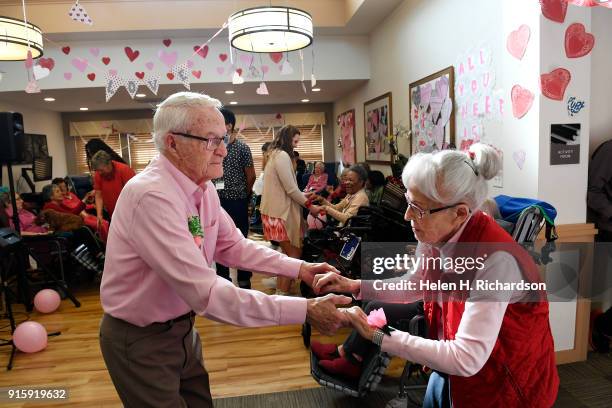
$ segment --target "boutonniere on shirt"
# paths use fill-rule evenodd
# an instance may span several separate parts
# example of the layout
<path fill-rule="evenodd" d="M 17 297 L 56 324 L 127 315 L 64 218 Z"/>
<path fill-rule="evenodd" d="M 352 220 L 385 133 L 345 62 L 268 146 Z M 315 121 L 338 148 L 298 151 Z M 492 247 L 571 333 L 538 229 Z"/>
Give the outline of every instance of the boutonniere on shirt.
<path fill-rule="evenodd" d="M 192 235 L 197 246 L 200 247 L 203 236 L 204 236 L 201 224 L 200 217 L 196 215 L 188 217 L 188 226 L 189 230 Z"/>

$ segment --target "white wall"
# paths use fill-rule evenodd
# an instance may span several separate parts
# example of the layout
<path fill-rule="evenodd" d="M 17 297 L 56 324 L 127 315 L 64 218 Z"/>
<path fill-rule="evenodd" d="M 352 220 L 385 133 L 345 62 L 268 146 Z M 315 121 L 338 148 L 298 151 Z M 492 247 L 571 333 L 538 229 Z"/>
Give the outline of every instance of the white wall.
<path fill-rule="evenodd" d="M 33 109 L 23 106 L 5 103 L 0 103 L 0 112 L 11 111 L 23 113 L 25 133 L 43 134 L 47 135 L 47 142 L 50 156 L 53 156 L 53 177 L 64 177 L 67 173 L 67 167 L 61 115 L 56 112 Z M 18 192 L 30 191 L 24 179 L 18 183 L 21 173 L 22 166 L 15 166 L 13 170 L 14 178 Z M 8 186 L 8 178 L 5 166 L 3 172 L 2 185 Z M 36 191 L 40 191 L 42 187 L 51 181 L 36 182 Z"/>
<path fill-rule="evenodd" d="M 590 140 L 590 153 L 603 142 L 612 138 L 612 116 L 610 113 L 610 101 L 612 97 L 612 82 L 609 75 L 612 71 L 612 10 L 601 7 L 594 7 L 592 10 L 591 24 L 592 32 L 595 36 L 595 45 L 591 54 L 591 94 L 589 110 L 590 114 L 590 127 L 591 131 Z"/>

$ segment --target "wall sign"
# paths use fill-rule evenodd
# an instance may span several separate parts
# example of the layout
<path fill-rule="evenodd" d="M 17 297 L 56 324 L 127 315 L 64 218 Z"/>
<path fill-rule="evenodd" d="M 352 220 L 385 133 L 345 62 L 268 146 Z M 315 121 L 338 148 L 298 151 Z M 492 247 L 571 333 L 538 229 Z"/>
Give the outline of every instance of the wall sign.
<path fill-rule="evenodd" d="M 550 138 L 551 142 L 550 153 L 550 165 L 579 164 L 580 148 L 580 133 L 581 125 L 577 123 L 573 124 L 552 124 Z"/>

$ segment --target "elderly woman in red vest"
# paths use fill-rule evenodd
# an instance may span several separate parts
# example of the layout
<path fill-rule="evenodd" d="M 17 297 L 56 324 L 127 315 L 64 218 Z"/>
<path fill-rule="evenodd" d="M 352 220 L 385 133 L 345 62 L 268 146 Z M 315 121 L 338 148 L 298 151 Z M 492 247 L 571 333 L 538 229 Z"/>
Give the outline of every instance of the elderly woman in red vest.
<path fill-rule="evenodd" d="M 469 152 L 449 151 L 414 155 L 404 169 L 402 177 L 407 190 L 408 209 L 404 218 L 410 222 L 418 243 L 416 260 L 423 258 L 405 278 L 416 285 L 398 290 L 390 286 L 382 287 L 381 281 L 352 280 L 333 274 L 317 275 L 314 288 L 319 292 L 351 292 L 356 298 L 385 300 L 366 307 L 366 312 L 381 306 L 385 312 L 389 326 L 397 327 L 399 320 L 410 318 L 418 308 L 414 302 L 424 301 L 424 313 L 428 325 L 429 339 L 396 330 L 389 334 L 368 324 L 368 316 L 358 307 L 347 309 L 346 314 L 355 330 L 342 346 L 312 342 L 312 350 L 319 357 L 321 366 L 331 373 L 354 377 L 360 372 L 359 361 L 368 350 L 364 344 L 424 365 L 432 369 L 424 403 L 428 407 L 550 407 L 556 400 L 559 382 L 555 361 L 553 340 L 549 323 L 549 310 L 536 265 L 531 258 L 492 218 L 477 210 L 489 194 L 487 181 L 493 178 L 501 168 L 501 161 L 492 147 L 476 143 Z M 469 281 L 468 289 L 436 291 L 430 286 L 421 287 L 419 282 L 460 282 L 461 278 Z M 477 262 L 466 272 L 446 263 L 450 259 L 458 265 L 459 255 L 470 255 Z M 528 289 L 515 285 L 502 289 L 474 287 L 478 281 L 490 283 L 528 283 Z"/>

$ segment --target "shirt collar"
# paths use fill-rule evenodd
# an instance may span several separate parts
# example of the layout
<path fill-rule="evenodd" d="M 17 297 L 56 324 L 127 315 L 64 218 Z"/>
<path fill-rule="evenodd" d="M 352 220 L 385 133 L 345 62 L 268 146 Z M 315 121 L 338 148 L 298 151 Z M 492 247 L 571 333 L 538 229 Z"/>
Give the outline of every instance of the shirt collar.
<path fill-rule="evenodd" d="M 208 182 L 202 187 L 196 184 L 183 173 L 175 167 L 173 163 L 168 160 L 163 154 L 159 154 L 158 159 L 161 167 L 167 171 L 172 177 L 176 182 L 180 189 L 188 196 L 193 197 L 197 199 L 201 198 L 208 185 Z"/>

